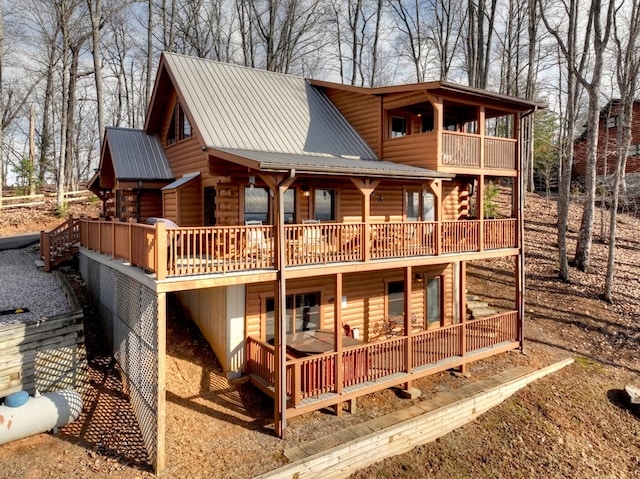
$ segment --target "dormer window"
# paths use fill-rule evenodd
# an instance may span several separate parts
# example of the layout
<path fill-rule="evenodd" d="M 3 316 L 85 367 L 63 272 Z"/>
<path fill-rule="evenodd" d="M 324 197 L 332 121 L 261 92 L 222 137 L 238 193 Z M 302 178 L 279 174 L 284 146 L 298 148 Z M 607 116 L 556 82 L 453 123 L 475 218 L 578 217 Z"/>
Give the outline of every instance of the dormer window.
<path fill-rule="evenodd" d="M 170 145 L 174 144 L 178 141 L 192 137 L 192 132 L 191 125 L 184 111 L 178 102 L 177 102 L 173 111 L 167 135 L 166 143 Z"/>

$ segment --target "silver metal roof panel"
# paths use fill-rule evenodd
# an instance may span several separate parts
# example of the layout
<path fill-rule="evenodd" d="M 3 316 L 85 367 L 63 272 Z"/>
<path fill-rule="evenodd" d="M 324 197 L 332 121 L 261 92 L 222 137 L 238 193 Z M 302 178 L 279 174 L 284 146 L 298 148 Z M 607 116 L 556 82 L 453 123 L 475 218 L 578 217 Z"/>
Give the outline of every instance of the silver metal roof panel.
<path fill-rule="evenodd" d="M 174 176 L 169 165 L 161 143 L 157 136 L 148 135 L 142 130 L 124 128 L 108 127 L 105 131 L 115 172 L 116 179 L 143 180 L 155 179 L 160 180 L 172 180 Z"/>
<path fill-rule="evenodd" d="M 313 86 L 304 78 L 164 52 L 166 64 L 193 123 L 198 129 L 207 147 L 304 154 L 352 155 L 369 160 L 377 159 L 375 154 L 325 95 L 322 91 Z"/>

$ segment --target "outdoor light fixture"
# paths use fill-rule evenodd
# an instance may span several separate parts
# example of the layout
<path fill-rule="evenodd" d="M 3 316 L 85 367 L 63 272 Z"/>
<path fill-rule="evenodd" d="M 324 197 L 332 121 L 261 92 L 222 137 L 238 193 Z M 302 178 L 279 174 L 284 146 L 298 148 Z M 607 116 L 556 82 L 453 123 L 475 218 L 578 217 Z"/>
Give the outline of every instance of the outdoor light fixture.
<path fill-rule="evenodd" d="M 421 283 L 424 281 L 424 277 L 423 274 L 419 273 L 416 273 L 414 278 L 416 282 Z"/>
<path fill-rule="evenodd" d="M 303 195 L 307 197 L 311 195 L 310 194 L 309 187 L 307 186 L 302 186 L 301 190 L 302 190 Z"/>
<path fill-rule="evenodd" d="M 255 185 L 255 176 L 251 175 L 250 177 L 249 175 L 249 183 L 250 189 L 253 189 Z"/>

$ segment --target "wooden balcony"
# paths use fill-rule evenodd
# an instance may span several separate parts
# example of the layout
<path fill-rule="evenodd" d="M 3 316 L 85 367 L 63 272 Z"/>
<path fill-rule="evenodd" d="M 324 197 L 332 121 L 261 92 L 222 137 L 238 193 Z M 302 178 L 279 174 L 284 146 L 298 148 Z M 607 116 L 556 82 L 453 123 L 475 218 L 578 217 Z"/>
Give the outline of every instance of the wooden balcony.
<path fill-rule="evenodd" d="M 405 336 L 391 337 L 380 341 L 344 348 L 340 356 L 334 351 L 301 358 L 288 357 L 286 364 L 286 388 L 288 400 L 289 417 L 351 399 L 377 390 L 394 386 L 475 360 L 518 347 L 518 311 L 510 311 L 489 317 Z M 275 350 L 273 346 L 250 336 L 246 343 L 247 372 L 254 383 L 272 397 L 275 386 Z M 407 365 L 407 358 L 411 358 L 411 364 Z"/>
<path fill-rule="evenodd" d="M 82 219 L 79 223 L 81 246 L 126 262 L 155 274 L 158 280 L 168 277 L 275 269 L 274 226 L 192 227 L 166 228 L 162 221 L 153 226 L 142 224 Z M 484 251 L 517 247 L 517 219 L 469 220 L 437 222 L 366 223 L 326 223 L 285 226 L 284 246 L 286 267 L 347 263 Z M 483 235 L 479 233 L 483 223 Z"/>
<path fill-rule="evenodd" d="M 436 169 L 440 167 L 470 169 L 516 170 L 516 153 L 517 141 L 511 138 L 489 137 L 483 137 L 479 135 L 452 131 L 442 131 L 441 139 L 442 145 L 440 158 L 437 157 L 437 147 L 438 135 L 434 132 L 421 133 L 397 138 L 391 138 L 383 140 L 383 158 L 388 160 L 397 161 L 413 165 Z M 484 161 L 482 161 L 482 151 L 484 155 Z"/>

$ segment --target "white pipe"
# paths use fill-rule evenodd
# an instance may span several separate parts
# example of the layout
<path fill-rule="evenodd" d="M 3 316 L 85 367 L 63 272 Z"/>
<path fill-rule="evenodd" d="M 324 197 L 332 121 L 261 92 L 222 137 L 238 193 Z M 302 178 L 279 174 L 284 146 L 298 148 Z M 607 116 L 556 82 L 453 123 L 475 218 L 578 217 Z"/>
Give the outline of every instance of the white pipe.
<path fill-rule="evenodd" d="M 25 404 L 17 407 L 0 406 L 0 445 L 35 434 L 57 429 L 77 419 L 82 409 L 82 400 L 78 392 L 72 389 L 66 389 L 55 392 L 51 392 L 37 397 L 30 397 Z"/>

